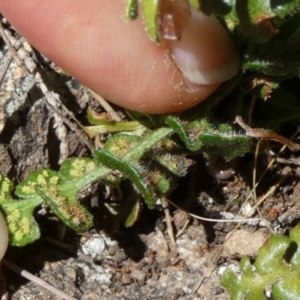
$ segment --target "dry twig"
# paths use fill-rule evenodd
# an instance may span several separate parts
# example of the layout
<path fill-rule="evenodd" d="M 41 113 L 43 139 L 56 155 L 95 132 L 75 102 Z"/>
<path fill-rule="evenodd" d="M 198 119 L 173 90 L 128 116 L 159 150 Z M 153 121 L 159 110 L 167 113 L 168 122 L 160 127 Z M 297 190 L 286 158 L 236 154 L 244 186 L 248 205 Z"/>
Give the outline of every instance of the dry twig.
<path fill-rule="evenodd" d="M 246 131 L 246 135 L 250 137 L 257 138 L 262 138 L 275 141 L 282 144 L 286 144 L 289 149 L 294 152 L 300 150 L 300 145 L 296 143 L 295 143 L 291 140 L 284 137 L 274 132 L 260 128 L 252 128 L 245 123 L 240 116 L 236 116 L 235 122 L 239 125 Z"/>
<path fill-rule="evenodd" d="M 25 278 L 33 282 L 52 293 L 56 296 L 66 300 L 76 300 L 76 299 L 59 290 L 41 279 L 37 277 L 25 270 L 6 260 L 6 259 L 2 259 L 2 264 L 7 268 L 15 272 Z"/>

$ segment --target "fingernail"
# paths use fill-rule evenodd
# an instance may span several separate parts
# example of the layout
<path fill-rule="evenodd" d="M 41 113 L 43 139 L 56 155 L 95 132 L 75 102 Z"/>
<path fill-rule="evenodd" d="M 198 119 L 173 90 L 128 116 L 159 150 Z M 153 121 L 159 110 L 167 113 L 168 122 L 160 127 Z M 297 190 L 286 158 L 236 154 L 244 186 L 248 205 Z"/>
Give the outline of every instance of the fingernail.
<path fill-rule="evenodd" d="M 170 39 L 165 39 L 164 43 L 178 68 L 188 80 L 194 83 L 203 85 L 218 84 L 231 78 L 239 71 L 239 59 L 237 51 L 229 36 L 217 19 L 213 16 L 207 16 L 200 12 L 196 11 L 192 8 L 190 21 L 188 25 L 184 27 L 178 40 Z"/>

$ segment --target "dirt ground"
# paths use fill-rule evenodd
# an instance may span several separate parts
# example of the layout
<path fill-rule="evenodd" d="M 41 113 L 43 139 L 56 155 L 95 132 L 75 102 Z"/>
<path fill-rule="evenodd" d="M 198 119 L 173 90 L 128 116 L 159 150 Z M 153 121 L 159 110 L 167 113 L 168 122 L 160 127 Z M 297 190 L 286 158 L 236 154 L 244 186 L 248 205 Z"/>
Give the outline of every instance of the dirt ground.
<path fill-rule="evenodd" d="M 75 299 L 175 299 L 197 299 L 226 300 L 230 297 L 219 284 L 219 280 L 226 267 L 234 268 L 243 255 L 255 256 L 257 250 L 272 232 L 283 233 L 299 220 L 298 210 L 300 165 L 298 157 L 285 150 L 271 167 L 256 190 L 256 196 L 259 200 L 281 179 L 286 177 L 279 187 L 269 194 L 260 206 L 260 215 L 265 221 L 247 222 L 234 231 L 236 223 L 206 222 L 198 220 L 170 206 L 176 245 L 172 243 L 165 220 L 165 211 L 154 211 L 144 208 L 138 222 L 131 229 L 122 228 L 109 236 L 102 230 L 101 207 L 94 207 L 92 211 L 98 221 L 92 230 L 82 235 L 78 235 L 62 226 L 44 206 L 35 213 L 42 230 L 42 238 L 31 245 L 21 248 L 9 247 L 5 259 L 40 278 Z M 16 183 L 25 178 L 32 171 L 48 167 L 56 169 L 66 157 L 88 155 L 89 151 L 79 135 L 75 125 L 65 123 L 66 118 L 59 105 L 49 105 L 32 75 L 28 75 L 10 56 L 8 47 L 1 41 L 0 68 L 2 74 L 0 96 L 0 171 Z M 180 180 L 177 188 L 170 199 L 183 205 L 189 204 L 194 214 L 215 219 L 246 215 L 255 204 L 255 196 L 251 194 L 254 163 L 254 153 L 250 153 L 238 161 L 234 176 L 224 181 L 219 181 L 208 174 L 202 154 L 193 157 L 197 163 L 192 168 L 187 177 Z M 82 124 L 86 124 L 85 114 L 88 105 L 92 103 L 99 107 L 99 103 L 93 98 L 90 92 L 73 79 L 58 74 L 55 68 L 37 52 L 29 52 L 42 69 L 43 79 L 50 92 L 70 110 Z M 61 299 L 39 285 L 10 270 L 3 265 L 1 284 L 2 298 L 17 300 L 34 299 Z M 256 163 L 257 179 L 263 173 L 270 161 L 279 150 L 278 145 L 268 151 L 268 144 L 263 144 Z M 105 196 L 104 187 L 96 187 L 98 202 Z M 87 196 L 84 201 L 89 207 L 91 197 Z M 225 243 L 225 236 L 230 233 L 231 237 Z M 16 35 L 16 42 L 21 38 Z"/>

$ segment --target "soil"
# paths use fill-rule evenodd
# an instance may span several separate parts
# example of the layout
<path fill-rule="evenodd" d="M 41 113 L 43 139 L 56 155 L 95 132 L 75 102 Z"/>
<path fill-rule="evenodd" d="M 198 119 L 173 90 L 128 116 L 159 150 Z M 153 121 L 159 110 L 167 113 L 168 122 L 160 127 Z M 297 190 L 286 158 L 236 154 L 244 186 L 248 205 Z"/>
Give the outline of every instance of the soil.
<path fill-rule="evenodd" d="M 298 210 L 300 165 L 297 156 L 285 150 L 269 170 L 256 190 L 256 195 L 258 199 L 288 173 L 287 179 L 260 204 L 260 213 L 265 222 L 247 222 L 235 230 L 236 223 L 226 223 L 201 221 L 170 205 L 172 224 L 177 239 L 174 246 L 165 221 L 165 211 L 151 210 L 144 207 L 137 223 L 132 228 L 121 228 L 116 232 L 109 234 L 103 230 L 101 219 L 101 207 L 93 207 L 94 216 L 100 218 L 93 229 L 81 235 L 67 229 L 43 206 L 35 214 L 42 231 L 41 239 L 23 248 L 9 247 L 5 259 L 40 278 L 75 299 L 175 299 L 198 299 L 227 300 L 229 296 L 220 285 L 219 280 L 225 269 L 237 265 L 240 258 L 245 255 L 255 257 L 258 249 L 273 231 L 284 234 L 299 218 Z M 16 183 L 27 177 L 30 172 L 49 167 L 57 170 L 61 162 L 68 157 L 89 155 L 89 150 L 79 134 L 74 123 L 66 123 L 67 117 L 58 104 L 59 113 L 49 105 L 35 81 L 34 76 L 26 74 L 21 66 L 12 59 L 1 83 L 0 112 L 0 171 Z M 255 165 L 254 152 L 234 163 L 234 175 L 223 181 L 209 175 L 202 154 L 192 158 L 198 163 L 193 165 L 187 177 L 180 180 L 176 191 L 170 196 L 171 200 L 190 209 L 195 214 L 215 219 L 245 215 L 255 204 L 255 197 L 251 194 L 253 169 L 256 164 L 256 179 L 260 177 L 279 148 L 271 144 L 273 152 L 269 151 L 270 144 L 264 143 Z M 28 50 L 39 66 L 46 86 L 83 125 L 88 124 L 85 117 L 88 104 L 102 109 L 89 91 L 72 78 L 60 74 L 55 67 L 36 51 Z M 10 270 L 4 262 L 2 269 L 1 291 L 3 299 L 62 299 L 41 286 Z M 88 191 L 83 201 L 90 208 L 92 195 L 101 200 L 105 193 L 104 187 L 97 186 Z M 0 56 L 0 64 L 2 72 L 9 58 L 9 49 L 2 41 Z M 122 108 L 113 108 L 122 116 Z M 22 39 L 13 32 L 16 40 Z M 229 239 L 225 242 L 226 235 L 230 233 Z M 26 47 L 25 40 L 21 48 Z M 249 201 L 244 202 L 249 195 Z"/>

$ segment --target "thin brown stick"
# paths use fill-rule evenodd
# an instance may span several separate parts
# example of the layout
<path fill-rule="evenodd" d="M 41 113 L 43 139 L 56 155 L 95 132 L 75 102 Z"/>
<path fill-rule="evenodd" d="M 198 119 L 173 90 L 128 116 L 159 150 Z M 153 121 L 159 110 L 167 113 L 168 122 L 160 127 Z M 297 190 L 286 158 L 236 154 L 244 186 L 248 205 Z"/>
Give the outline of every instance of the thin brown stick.
<path fill-rule="evenodd" d="M 188 219 L 180 230 L 176 235 L 176 238 L 180 237 L 185 231 L 187 227 L 190 222 L 190 220 Z"/>
<path fill-rule="evenodd" d="M 53 286 L 47 283 L 43 280 L 37 277 L 25 270 L 24 270 L 16 265 L 5 259 L 2 260 L 2 265 L 11 270 L 15 272 L 25 278 L 33 282 L 47 290 L 54 294 L 54 295 L 66 300 L 76 300 L 76 299 L 59 290 Z"/>
<path fill-rule="evenodd" d="M 175 207 L 180 210 L 187 213 L 188 214 L 196 219 L 198 219 L 204 221 L 220 223 L 243 223 L 251 221 L 261 221 L 261 219 L 259 218 L 252 218 L 246 219 L 248 218 L 241 217 L 241 219 L 234 219 L 230 220 L 226 219 L 216 219 L 208 218 L 196 215 L 191 213 L 187 211 L 183 208 L 179 206 L 170 200 L 168 199 L 167 201 Z"/>
<path fill-rule="evenodd" d="M 12 51 L 10 51 L 5 61 L 2 66 L 0 74 L 0 84 L 1 84 L 10 65 L 13 60 L 13 56 L 11 52 Z M 18 40 L 15 44 L 14 46 L 17 52 L 18 48 L 22 45 L 21 40 Z"/>
<path fill-rule="evenodd" d="M 13 59 L 13 57 L 11 53 L 9 53 L 7 58 L 4 63 L 1 69 L 0 78 L 0 84 L 1 84 L 9 67 Z"/>
<path fill-rule="evenodd" d="M 272 186 L 266 194 L 259 199 L 253 208 L 253 210 L 254 210 L 269 196 L 274 193 L 277 188 L 290 176 L 291 172 L 289 172 L 283 176 L 276 184 Z M 250 216 L 250 214 L 247 215 Z"/>
<path fill-rule="evenodd" d="M 166 223 L 167 227 L 167 231 L 170 239 L 172 243 L 174 248 L 176 249 L 176 243 L 175 239 L 174 234 L 172 223 L 172 218 L 170 214 L 168 202 L 166 199 L 163 199 L 163 201 L 162 205 L 164 209 Z"/>
<path fill-rule="evenodd" d="M 263 217 L 259 208 L 257 196 L 256 191 L 256 185 L 257 165 L 258 157 L 260 146 L 262 140 L 260 139 L 259 139 L 257 144 L 256 147 L 254 161 L 253 174 L 252 179 L 253 191 L 253 195 L 256 205 L 256 210 L 260 218 L 263 219 Z M 275 234 L 276 234 L 274 230 L 267 224 L 267 226 L 272 233 Z"/>
<path fill-rule="evenodd" d="M 245 123 L 240 116 L 236 116 L 235 123 L 236 123 L 240 126 L 246 131 L 246 135 L 250 137 L 257 138 L 262 138 L 275 141 L 282 144 L 286 144 L 289 149 L 294 152 L 300 150 L 300 145 L 274 132 L 260 128 L 252 128 Z"/>
<path fill-rule="evenodd" d="M 253 196 L 255 200 L 255 203 L 257 203 L 257 197 L 256 190 L 255 185 L 256 187 L 256 182 L 257 168 L 256 170 L 257 165 L 259 149 L 260 149 L 261 139 L 259 139 L 256 145 L 254 160 L 254 165 L 252 175 L 252 180 L 253 192 Z M 259 209 L 257 209 L 257 211 L 260 217 L 262 217 Z"/>
<path fill-rule="evenodd" d="M 210 277 L 216 269 L 217 267 L 218 266 L 214 266 L 212 270 L 210 272 L 208 276 L 202 275 L 197 283 L 193 289 L 192 294 L 196 293 L 197 291 L 201 286 L 205 278 Z"/>
<path fill-rule="evenodd" d="M 26 74 L 30 74 L 29 73 L 23 62 L 20 59 L 15 48 L 13 46 L 7 36 L 1 24 L 0 27 L 0 34 L 4 41 L 7 45 L 10 52 L 16 62 L 23 70 Z"/>

